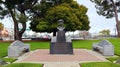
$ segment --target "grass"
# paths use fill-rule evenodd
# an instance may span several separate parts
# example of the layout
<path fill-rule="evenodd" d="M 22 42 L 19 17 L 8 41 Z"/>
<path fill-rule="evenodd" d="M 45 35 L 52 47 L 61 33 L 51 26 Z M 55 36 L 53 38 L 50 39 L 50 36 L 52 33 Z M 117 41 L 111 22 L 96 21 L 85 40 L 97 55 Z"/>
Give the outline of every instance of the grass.
<path fill-rule="evenodd" d="M 79 64 L 82 66 L 80 67 L 120 67 L 120 65 L 119 64 L 115 64 L 110 62 L 92 62 L 88 63 L 83 63 Z"/>
<path fill-rule="evenodd" d="M 1 66 L 4 67 L 42 67 L 42 64 L 30 63 L 13 63 L 15 64 L 10 64 L 6 66 Z"/>
<path fill-rule="evenodd" d="M 31 50 L 40 49 L 49 49 L 50 42 L 48 41 L 43 42 L 38 41 L 34 42 L 24 42 L 30 44 L 30 46 Z M 0 42 L 0 58 L 2 58 L 6 56 L 7 56 L 7 54 L 8 46 L 12 43 L 10 42 Z"/>
<path fill-rule="evenodd" d="M 4 61 L 12 63 L 18 59 L 12 58 L 2 58 L 3 61 L 4 59 Z"/>
<path fill-rule="evenodd" d="M 73 41 L 73 46 L 74 48 L 78 48 L 81 49 L 79 48 L 86 49 L 92 49 L 92 43 L 96 43 L 102 41 L 100 40 L 79 40 L 77 41 Z M 114 45 L 114 49 L 115 55 L 116 55 L 120 56 L 120 38 L 109 38 L 111 39 L 107 39 Z"/>
<path fill-rule="evenodd" d="M 105 58 L 112 62 L 117 61 L 119 58 L 120 60 L 120 57 L 108 57 L 110 58 Z"/>
<path fill-rule="evenodd" d="M 0 42 L 0 58 L 5 57 L 7 54 L 8 45 L 11 43 L 8 42 Z"/>
<path fill-rule="evenodd" d="M 114 50 L 116 55 L 120 56 L 120 38 L 110 38 L 112 39 L 108 39 L 114 46 Z"/>
<path fill-rule="evenodd" d="M 77 41 L 73 41 L 73 48 L 78 49 L 92 49 L 92 43 L 97 42 L 99 42 L 99 40 L 75 40 Z M 31 50 L 40 49 L 49 49 L 50 47 L 50 41 L 41 42 L 37 41 L 35 42 L 26 42 L 24 43 L 29 43 L 31 48 Z"/>
<path fill-rule="evenodd" d="M 24 42 L 30 44 L 30 46 L 31 50 L 42 49 L 49 49 L 50 45 L 50 42 L 48 41 L 38 41 L 34 42 Z"/>
<path fill-rule="evenodd" d="M 95 43 L 101 41 L 99 40 L 76 40 L 78 41 L 73 41 L 73 48 L 78 49 L 92 49 L 92 43 Z"/>

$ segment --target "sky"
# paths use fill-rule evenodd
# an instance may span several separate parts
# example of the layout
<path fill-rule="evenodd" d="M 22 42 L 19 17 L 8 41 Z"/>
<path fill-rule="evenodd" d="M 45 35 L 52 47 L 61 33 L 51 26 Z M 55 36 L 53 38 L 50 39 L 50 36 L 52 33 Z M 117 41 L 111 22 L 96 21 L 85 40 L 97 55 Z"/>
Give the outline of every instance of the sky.
<path fill-rule="evenodd" d="M 105 29 L 109 29 L 112 35 L 113 34 L 115 33 L 115 24 L 116 26 L 115 18 L 107 19 L 103 16 L 98 15 L 96 11 L 95 4 L 93 3 L 89 0 L 77 0 L 78 3 L 83 5 L 87 7 L 88 9 L 88 10 L 87 14 L 89 18 L 91 28 L 90 28 L 89 32 L 94 33 L 100 33 L 98 32 Z"/>
<path fill-rule="evenodd" d="M 95 4 L 93 3 L 89 0 L 76 0 L 78 3 L 83 5 L 87 7 L 88 9 L 87 15 L 88 15 L 90 23 L 90 27 L 91 27 L 89 31 L 91 33 L 100 33 L 98 32 L 105 29 L 109 29 L 112 35 L 113 34 L 115 33 L 115 27 L 116 23 L 114 18 L 110 19 L 106 19 L 105 17 L 101 16 L 100 16 L 96 13 Z M 0 22 L 2 22 L 4 24 L 5 28 L 13 28 L 13 23 L 11 18 L 7 18 L 3 20 L 0 20 Z M 27 24 L 27 27 L 29 27 L 29 24 Z"/>

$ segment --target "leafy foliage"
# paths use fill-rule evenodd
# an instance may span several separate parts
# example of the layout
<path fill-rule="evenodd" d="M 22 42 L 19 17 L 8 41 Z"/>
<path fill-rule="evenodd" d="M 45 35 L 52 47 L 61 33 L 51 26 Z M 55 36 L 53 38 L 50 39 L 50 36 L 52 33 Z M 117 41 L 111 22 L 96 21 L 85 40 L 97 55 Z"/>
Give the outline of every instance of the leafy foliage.
<path fill-rule="evenodd" d="M 42 0 L 39 5 L 38 3 L 32 11 L 31 9 L 31 14 L 33 17 L 31 24 L 30 22 L 31 27 L 30 27 L 33 31 L 40 32 L 50 32 L 57 31 L 57 27 L 58 25 L 57 21 L 60 19 L 63 19 L 64 21 L 65 31 L 69 31 L 82 30 L 89 30 L 90 26 L 89 25 L 89 20 L 86 14 L 87 10 L 87 8 L 82 5 L 80 5 L 76 2 L 71 0 L 67 1 L 69 0 L 59 0 L 59 2 L 56 1 L 58 0 L 51 0 L 51 2 L 47 2 Z M 45 26 L 49 26 L 47 27 L 45 29 Z M 43 24 L 44 21 L 44 26 Z"/>
<path fill-rule="evenodd" d="M 102 36 L 109 36 L 110 34 L 110 30 L 103 30 L 99 32 Z"/>
<path fill-rule="evenodd" d="M 66 25 L 65 30 L 68 31 L 74 31 L 77 29 L 75 28 L 80 29 L 81 29 L 81 24 L 79 20 L 75 14 L 73 13 L 72 12 L 72 11 L 69 5 L 67 4 L 62 4 L 60 5 L 59 5 L 48 10 L 50 11 L 47 11 L 46 16 L 46 18 L 52 26 L 50 26 L 54 29 L 58 28 L 57 27 L 57 25 L 53 26 L 53 24 L 57 24 L 58 19 L 63 19 L 65 23 L 65 27 Z"/>
<path fill-rule="evenodd" d="M 96 4 L 95 6 L 97 10 L 97 13 L 100 15 L 106 16 L 106 18 L 111 18 L 115 16 L 115 12 L 113 4 L 111 0 L 90 0 Z M 120 5 L 119 5 L 120 1 L 116 1 L 115 3 L 116 9 L 117 7 L 117 12 L 120 12 L 119 6 L 120 6 Z"/>

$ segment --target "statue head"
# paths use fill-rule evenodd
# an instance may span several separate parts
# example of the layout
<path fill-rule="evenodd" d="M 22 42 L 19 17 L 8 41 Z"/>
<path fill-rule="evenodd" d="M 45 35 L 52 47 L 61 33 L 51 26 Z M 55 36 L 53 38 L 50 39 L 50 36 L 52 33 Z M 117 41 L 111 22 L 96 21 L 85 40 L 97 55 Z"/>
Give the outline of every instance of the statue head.
<path fill-rule="evenodd" d="M 60 31 L 63 31 L 65 27 L 64 26 L 64 21 L 65 20 L 62 19 L 58 20 L 58 27 L 56 28 Z"/>

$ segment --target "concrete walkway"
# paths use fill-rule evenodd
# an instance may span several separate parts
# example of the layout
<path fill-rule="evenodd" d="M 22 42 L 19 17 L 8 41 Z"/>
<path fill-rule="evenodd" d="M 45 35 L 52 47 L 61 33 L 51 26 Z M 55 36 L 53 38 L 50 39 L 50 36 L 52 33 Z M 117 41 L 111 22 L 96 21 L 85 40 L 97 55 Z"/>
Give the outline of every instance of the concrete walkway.
<path fill-rule="evenodd" d="M 88 62 L 104 62 L 109 61 L 105 59 L 105 57 L 98 53 L 94 51 L 85 49 L 74 49 L 74 54 L 72 55 L 67 54 L 63 55 L 64 54 L 60 55 L 62 54 L 54 54 L 56 55 L 49 54 L 49 50 L 47 49 L 37 49 L 39 50 L 32 51 L 23 55 L 20 57 L 18 59 L 15 63 L 27 63 L 25 62 L 30 63 L 41 63 L 45 65 L 42 67 L 80 67 L 79 63 Z"/>
<path fill-rule="evenodd" d="M 79 63 L 73 62 L 50 62 L 52 63 L 48 62 L 50 63 L 46 63 L 42 66 L 45 67 L 80 67 Z"/>

